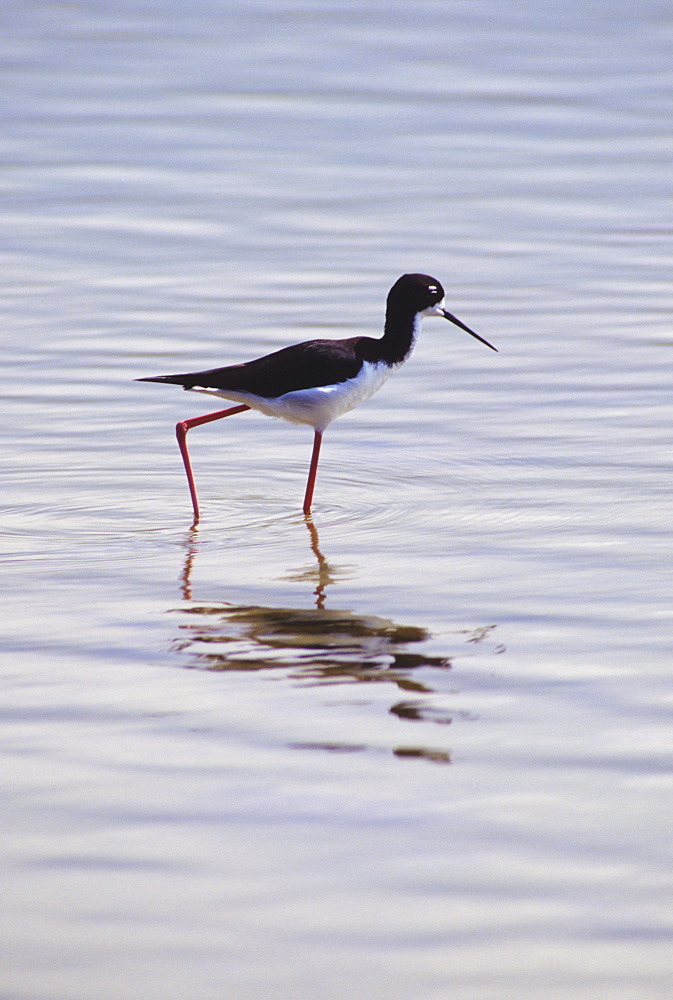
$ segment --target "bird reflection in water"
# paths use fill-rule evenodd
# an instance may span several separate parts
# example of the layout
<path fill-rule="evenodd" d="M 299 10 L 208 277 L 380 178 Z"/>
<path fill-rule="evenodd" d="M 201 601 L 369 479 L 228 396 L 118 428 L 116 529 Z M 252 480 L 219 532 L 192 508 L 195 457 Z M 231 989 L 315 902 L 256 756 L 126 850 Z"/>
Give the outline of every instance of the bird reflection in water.
<path fill-rule="evenodd" d="M 386 683 L 405 694 L 404 700 L 395 700 L 388 711 L 405 722 L 447 725 L 457 718 L 470 718 L 470 714 L 434 705 L 432 696 L 440 694 L 431 685 L 431 671 L 444 673 L 452 667 L 449 658 L 429 654 L 423 647 L 432 636 L 424 627 L 406 626 L 381 617 L 325 608 L 326 591 L 339 575 L 321 552 L 318 531 L 309 516 L 305 518 L 315 565 L 292 576 L 295 581 L 304 579 L 314 584 L 314 608 L 304 609 L 233 604 L 228 602 L 195 602 L 192 597 L 192 573 L 198 550 L 198 536 L 195 528 L 190 534 L 181 582 L 186 605 L 178 610 L 185 619 L 175 646 L 190 657 L 190 666 L 213 671 L 283 671 L 293 682 L 305 685 Z M 392 751 L 399 757 L 422 758 L 438 763 L 450 763 L 450 755 L 446 750 L 412 744 L 400 746 Z M 323 743 L 293 745 L 341 752 L 368 749 L 360 745 Z M 464 642 L 483 641 L 491 631 L 487 628 L 465 635 Z"/>

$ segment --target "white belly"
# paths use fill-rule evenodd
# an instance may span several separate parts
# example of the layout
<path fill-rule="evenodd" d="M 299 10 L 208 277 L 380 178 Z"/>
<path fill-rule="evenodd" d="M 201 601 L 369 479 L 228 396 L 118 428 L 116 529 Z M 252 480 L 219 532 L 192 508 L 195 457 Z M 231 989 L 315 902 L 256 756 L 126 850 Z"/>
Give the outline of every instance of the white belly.
<path fill-rule="evenodd" d="M 395 369 L 383 363 L 364 362 L 360 371 L 356 377 L 341 383 L 290 392 L 275 398 L 269 399 L 241 391 L 194 388 L 194 391 L 242 403 L 267 415 L 281 418 L 295 423 L 306 424 L 321 432 L 335 419 L 364 402 L 379 389 Z"/>

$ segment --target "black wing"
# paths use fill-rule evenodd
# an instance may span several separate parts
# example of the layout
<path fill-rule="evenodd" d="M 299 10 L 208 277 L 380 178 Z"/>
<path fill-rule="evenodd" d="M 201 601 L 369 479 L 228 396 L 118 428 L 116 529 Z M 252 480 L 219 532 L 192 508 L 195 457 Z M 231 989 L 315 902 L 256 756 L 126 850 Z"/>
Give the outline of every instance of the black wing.
<path fill-rule="evenodd" d="M 137 380 L 177 384 L 191 390 L 195 387 L 245 392 L 268 398 L 273 398 L 292 391 L 340 383 L 356 376 L 361 369 L 362 359 L 358 346 L 370 338 L 352 338 L 343 340 L 317 340 L 287 347 L 263 357 L 246 363 L 203 371 L 172 375 L 144 378 Z"/>

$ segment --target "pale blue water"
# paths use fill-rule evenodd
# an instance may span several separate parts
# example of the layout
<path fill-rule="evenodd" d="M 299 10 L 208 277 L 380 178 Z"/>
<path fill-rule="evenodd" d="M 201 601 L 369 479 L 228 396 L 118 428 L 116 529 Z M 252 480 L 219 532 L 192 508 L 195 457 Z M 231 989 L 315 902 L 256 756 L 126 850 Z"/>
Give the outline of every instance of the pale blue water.
<path fill-rule="evenodd" d="M 673 990 L 672 762 L 671 253 L 673 21 L 666 3 L 456 2 L 228 3 L 4 2 L 0 8 L 2 72 L 3 633 L 0 994 L 3 1000 L 343 1000 L 604 1000 L 668 1000 Z M 190 503 L 173 435 L 175 420 L 207 411 L 209 401 L 133 378 L 243 360 L 303 338 L 379 333 L 388 286 L 406 270 L 431 272 L 446 286 L 448 307 L 500 349 L 497 356 L 447 324 L 428 319 L 411 362 L 366 405 L 336 423 L 326 434 L 312 523 L 300 516 L 311 433 L 247 413 L 189 434 L 204 519 L 190 531 Z"/>

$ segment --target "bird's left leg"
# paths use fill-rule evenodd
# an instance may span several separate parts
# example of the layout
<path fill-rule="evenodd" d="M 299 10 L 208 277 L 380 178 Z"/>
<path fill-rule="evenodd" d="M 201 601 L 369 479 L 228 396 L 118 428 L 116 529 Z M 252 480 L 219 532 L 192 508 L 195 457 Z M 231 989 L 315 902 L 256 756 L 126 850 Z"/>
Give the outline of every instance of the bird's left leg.
<path fill-rule="evenodd" d="M 186 437 L 188 430 L 194 427 L 248 410 L 249 406 L 243 404 L 197 417 L 178 422 L 176 426 L 176 435 L 183 461 L 187 478 L 194 511 L 194 524 L 198 523 L 200 514 L 198 500 L 193 473 Z"/>

